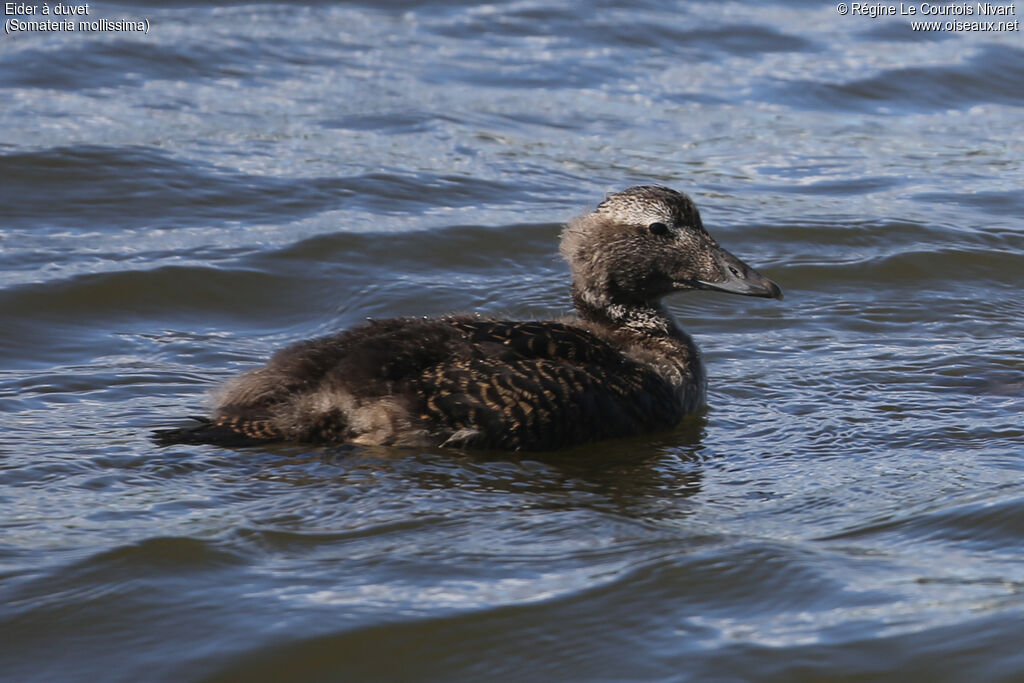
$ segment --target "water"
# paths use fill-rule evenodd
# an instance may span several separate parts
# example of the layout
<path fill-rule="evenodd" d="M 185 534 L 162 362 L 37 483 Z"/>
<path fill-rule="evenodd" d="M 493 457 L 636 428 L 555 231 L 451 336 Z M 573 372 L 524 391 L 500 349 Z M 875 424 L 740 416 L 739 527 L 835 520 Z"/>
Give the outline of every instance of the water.
<path fill-rule="evenodd" d="M 1024 51 L 1020 32 L 912 32 L 906 17 L 840 16 L 830 3 L 422 2 L 309 5 L 91 4 L 90 19 L 148 18 L 150 33 L 29 32 L 0 38 L 0 505 L 0 677 L 9 680 L 908 680 L 1020 680 L 1024 675 L 1023 303 Z M 559 316 L 568 310 L 567 273 L 555 250 L 561 223 L 619 188 L 652 181 L 691 192 L 720 243 L 783 285 L 783 303 L 702 293 L 672 298 L 671 308 L 703 347 L 710 375 L 709 413 L 670 432 L 542 455 L 289 446 L 235 451 L 209 447 L 155 448 L 146 435 L 204 410 L 206 391 L 289 342 L 381 317 L 472 310 L 517 317 Z"/>

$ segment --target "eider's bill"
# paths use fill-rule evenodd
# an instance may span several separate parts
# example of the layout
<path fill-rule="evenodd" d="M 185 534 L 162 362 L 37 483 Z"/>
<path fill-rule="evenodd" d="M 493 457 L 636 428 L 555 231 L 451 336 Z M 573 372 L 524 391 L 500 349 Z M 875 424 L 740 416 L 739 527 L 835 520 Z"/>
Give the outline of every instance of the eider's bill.
<path fill-rule="evenodd" d="M 779 299 L 783 299 L 783 293 L 779 285 L 766 277 L 717 244 L 713 244 L 710 249 L 714 265 L 712 277 L 697 279 L 684 284 L 686 288 L 695 287 L 701 289 L 713 290 L 749 296 Z"/>

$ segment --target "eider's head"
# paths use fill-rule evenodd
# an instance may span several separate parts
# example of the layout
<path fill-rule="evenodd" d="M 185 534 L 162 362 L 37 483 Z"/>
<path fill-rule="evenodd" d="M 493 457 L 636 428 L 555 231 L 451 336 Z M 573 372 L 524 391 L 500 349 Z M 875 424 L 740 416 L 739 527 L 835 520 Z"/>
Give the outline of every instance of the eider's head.
<path fill-rule="evenodd" d="M 688 196 L 663 186 L 638 186 L 610 195 L 592 212 L 572 220 L 563 232 L 560 250 L 572 269 L 574 295 L 579 303 L 600 309 L 616 305 L 632 306 L 655 305 L 664 296 L 673 292 L 699 289 L 714 290 L 758 297 L 783 298 L 780 287 L 718 245 L 704 228 L 697 208 Z"/>

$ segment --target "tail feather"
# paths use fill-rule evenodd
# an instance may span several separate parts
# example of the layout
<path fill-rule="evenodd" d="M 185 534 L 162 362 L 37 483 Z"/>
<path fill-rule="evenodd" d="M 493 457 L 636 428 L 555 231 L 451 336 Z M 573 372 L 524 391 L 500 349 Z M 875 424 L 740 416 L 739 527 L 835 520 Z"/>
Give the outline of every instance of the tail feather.
<path fill-rule="evenodd" d="M 208 418 L 194 416 L 189 418 L 199 423 L 178 428 L 154 430 L 151 437 L 154 442 L 162 446 L 181 444 L 210 444 L 233 447 L 257 445 L 284 440 L 283 436 L 270 422 L 237 418 L 221 418 L 214 420 Z"/>

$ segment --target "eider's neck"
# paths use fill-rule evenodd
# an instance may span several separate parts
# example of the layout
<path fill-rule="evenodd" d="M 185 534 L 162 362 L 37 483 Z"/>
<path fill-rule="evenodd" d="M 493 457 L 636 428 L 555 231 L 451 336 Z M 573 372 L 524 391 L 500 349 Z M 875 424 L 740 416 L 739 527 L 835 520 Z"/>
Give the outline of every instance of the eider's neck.
<path fill-rule="evenodd" d="M 626 303 L 598 300 L 574 284 L 572 290 L 574 305 L 582 320 L 596 323 L 613 328 L 625 328 L 640 334 L 656 337 L 681 337 L 682 333 L 675 321 L 661 303 L 640 302 Z"/>

